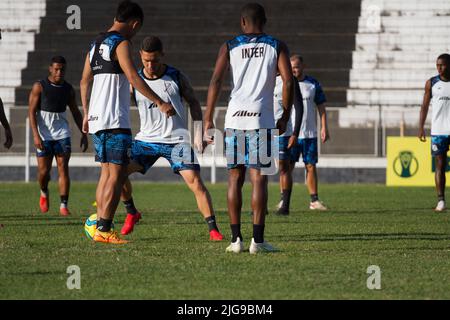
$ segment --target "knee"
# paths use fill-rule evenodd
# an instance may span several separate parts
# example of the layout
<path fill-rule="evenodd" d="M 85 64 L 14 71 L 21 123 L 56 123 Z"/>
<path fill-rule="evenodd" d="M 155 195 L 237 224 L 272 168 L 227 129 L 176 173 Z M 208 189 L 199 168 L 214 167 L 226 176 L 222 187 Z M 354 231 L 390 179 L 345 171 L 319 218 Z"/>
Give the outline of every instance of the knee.
<path fill-rule="evenodd" d="M 237 185 L 238 186 L 243 185 L 244 180 L 245 176 L 239 173 L 230 173 L 229 178 L 229 184 L 233 185 Z"/>
<path fill-rule="evenodd" d="M 305 164 L 305 167 L 308 172 L 311 172 L 315 170 L 316 166 L 313 164 Z"/>
<path fill-rule="evenodd" d="M 280 162 L 279 170 L 281 175 L 286 175 L 290 174 L 290 168 L 289 163 L 282 163 Z"/>

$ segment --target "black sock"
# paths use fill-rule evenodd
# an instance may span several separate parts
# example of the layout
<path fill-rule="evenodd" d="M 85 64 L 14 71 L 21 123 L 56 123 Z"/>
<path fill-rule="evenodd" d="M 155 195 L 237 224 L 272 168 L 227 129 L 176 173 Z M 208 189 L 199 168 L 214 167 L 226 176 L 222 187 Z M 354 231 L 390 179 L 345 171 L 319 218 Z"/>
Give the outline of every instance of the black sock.
<path fill-rule="evenodd" d="M 242 242 L 243 240 L 240 228 L 241 228 L 241 225 L 239 224 L 230 224 L 232 235 L 232 242 L 236 242 L 238 237 L 239 237 Z"/>
<path fill-rule="evenodd" d="M 212 215 L 209 217 L 205 218 L 205 220 L 208 226 L 209 231 L 215 230 L 219 231 L 217 226 L 216 223 L 215 217 L 216 216 Z"/>
<path fill-rule="evenodd" d="M 61 195 L 60 198 L 61 204 L 65 207 L 67 207 L 68 203 L 68 197 L 69 199 L 68 195 Z"/>
<path fill-rule="evenodd" d="M 258 243 L 263 243 L 264 241 L 264 231 L 265 225 L 258 225 L 254 224 L 253 227 L 253 237 L 255 242 Z"/>
<path fill-rule="evenodd" d="M 438 201 L 442 201 L 440 200 L 445 201 L 445 195 L 438 195 Z"/>
<path fill-rule="evenodd" d="M 289 210 L 291 194 L 292 190 L 288 189 L 289 190 L 283 190 L 281 194 L 282 204 L 282 208 L 288 211 Z"/>
<path fill-rule="evenodd" d="M 123 201 L 124 206 L 125 205 L 127 213 L 133 215 L 137 213 L 137 209 L 135 207 L 134 202 L 132 196 L 129 200 L 125 201 Z"/>
<path fill-rule="evenodd" d="M 318 194 L 312 194 L 310 195 L 311 199 L 311 202 L 314 202 L 319 200 Z"/>
<path fill-rule="evenodd" d="M 101 219 L 97 221 L 97 230 L 101 231 L 102 232 L 107 232 L 111 230 L 112 220 L 108 220 L 100 218 Z"/>

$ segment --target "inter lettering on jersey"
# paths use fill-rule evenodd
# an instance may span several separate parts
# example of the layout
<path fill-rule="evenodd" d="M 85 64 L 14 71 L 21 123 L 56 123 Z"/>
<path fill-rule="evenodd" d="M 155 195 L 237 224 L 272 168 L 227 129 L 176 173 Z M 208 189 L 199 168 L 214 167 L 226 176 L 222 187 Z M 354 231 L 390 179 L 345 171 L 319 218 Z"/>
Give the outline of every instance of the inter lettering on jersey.
<path fill-rule="evenodd" d="M 129 108 L 130 108 L 129 89 L 129 82 L 120 66 L 119 62 L 114 59 L 115 50 L 120 43 L 126 39 L 118 32 L 101 33 L 91 45 L 91 49 L 89 55 L 91 68 L 94 78 L 91 94 L 89 109 L 89 133 L 95 133 L 101 130 L 112 129 L 130 129 Z"/>
<path fill-rule="evenodd" d="M 431 106 L 432 110 L 431 135 L 450 135 L 450 81 L 443 81 L 440 76 L 436 76 L 431 78 L 432 90 Z"/>
<path fill-rule="evenodd" d="M 316 109 L 317 105 L 325 103 L 326 99 L 320 83 L 314 78 L 306 75 L 303 80 L 299 81 L 299 85 L 303 100 L 303 114 L 302 123 L 300 129 L 299 138 L 313 138 L 317 137 Z M 276 87 L 274 91 L 274 107 L 275 119 L 277 120 L 281 118 L 283 112 L 282 105 L 282 81 L 280 76 L 277 78 Z M 295 108 L 292 107 L 291 115 L 285 135 L 287 136 L 293 133 L 293 125 L 295 122 Z"/>
<path fill-rule="evenodd" d="M 266 34 L 252 35 L 247 35 L 243 34 L 227 42 L 230 64 L 232 80 L 232 89 L 225 120 L 225 128 L 245 130 L 250 130 L 264 128 L 275 128 L 275 123 L 273 109 L 273 95 L 277 70 L 280 45 L 278 40 Z"/>
<path fill-rule="evenodd" d="M 136 136 L 136 140 L 152 143 L 159 143 L 176 144 L 185 141 L 189 141 L 187 136 L 187 111 L 182 101 L 180 81 L 179 82 L 180 72 L 171 66 L 166 66 L 166 70 L 160 78 L 154 79 L 150 79 L 145 76 L 143 69 L 139 70 L 139 74 L 153 91 L 164 101 L 172 104 L 177 114 L 168 118 L 166 114 L 161 112 L 155 103 L 144 96 L 134 88 L 134 93 L 140 116 L 140 130 Z"/>
<path fill-rule="evenodd" d="M 70 130 L 66 115 L 67 106 L 69 105 L 71 96 L 73 91 L 73 87 L 69 83 L 65 82 L 61 84 L 57 84 L 50 82 L 47 77 L 46 79 L 39 81 L 42 88 L 40 99 L 36 116 L 38 131 L 42 140 L 47 141 L 64 139 L 70 137 Z"/>

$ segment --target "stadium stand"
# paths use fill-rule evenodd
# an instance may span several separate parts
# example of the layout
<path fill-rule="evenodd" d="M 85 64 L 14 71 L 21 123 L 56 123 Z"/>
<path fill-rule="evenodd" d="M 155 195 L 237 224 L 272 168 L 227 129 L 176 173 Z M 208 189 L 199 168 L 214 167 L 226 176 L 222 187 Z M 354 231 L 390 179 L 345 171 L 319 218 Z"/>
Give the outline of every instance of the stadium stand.
<path fill-rule="evenodd" d="M 349 72 L 360 10 L 360 0 L 342 0 L 338 2 L 328 0 L 302 1 L 285 0 L 283 1 L 260 1 L 266 8 L 269 22 L 267 32 L 277 36 L 288 44 L 292 53 L 302 53 L 310 67 L 309 74 L 320 79 L 326 91 L 330 106 L 346 107 L 346 90 L 349 85 Z M 189 76 L 203 105 L 205 104 L 207 90 L 219 45 L 239 31 L 239 10 L 244 1 L 231 0 L 226 2 L 202 0 L 187 1 L 176 0 L 156 2 L 137 1 L 143 7 L 146 17 L 143 28 L 134 41 L 137 65 L 137 48 L 144 35 L 153 34 L 160 36 L 165 45 L 167 62 L 179 68 Z M 81 9 L 81 30 L 67 30 L 66 21 L 69 16 L 66 12 L 68 6 L 75 3 L 67 0 L 48 0 L 44 2 L 45 14 L 40 24 L 35 24 L 34 32 L 28 32 L 29 39 L 36 38 L 33 44 L 25 45 L 30 51 L 26 60 L 22 55 L 23 71 L 15 70 L 16 82 L 9 85 L 16 87 L 15 94 L 11 93 L 10 96 L 17 107 L 11 110 L 11 120 L 14 132 L 19 132 L 12 152 L 24 152 L 24 123 L 27 112 L 19 106 L 26 106 L 29 92 L 33 82 L 45 76 L 47 72 L 47 62 L 52 55 L 59 54 L 65 56 L 69 63 L 66 79 L 78 89 L 84 57 L 91 41 L 97 33 L 105 30 L 110 26 L 118 1 L 93 1 L 81 0 L 75 2 Z M 225 105 L 230 88 L 225 88 L 221 96 L 221 105 Z M 217 123 L 222 127 L 224 113 L 221 113 Z M 13 3 L 27 3 L 22 0 Z M 137 120 L 135 113 L 132 120 Z"/>

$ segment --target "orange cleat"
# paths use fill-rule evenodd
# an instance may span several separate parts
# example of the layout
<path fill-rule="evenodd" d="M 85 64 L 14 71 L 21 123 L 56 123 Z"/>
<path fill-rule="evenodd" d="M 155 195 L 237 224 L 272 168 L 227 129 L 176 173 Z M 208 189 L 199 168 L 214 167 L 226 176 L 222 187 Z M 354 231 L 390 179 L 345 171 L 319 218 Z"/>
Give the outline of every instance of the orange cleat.
<path fill-rule="evenodd" d="M 130 234 L 133 230 L 134 229 L 134 225 L 141 219 L 141 215 L 139 212 L 135 214 L 127 214 L 124 224 L 121 230 L 121 234 L 124 235 Z"/>
<path fill-rule="evenodd" d="M 111 230 L 107 232 L 102 232 L 98 230 L 97 229 L 94 235 L 93 240 L 97 242 L 113 244 L 127 244 L 128 242 L 127 240 L 121 239 L 118 235 L 116 231 Z"/>
<path fill-rule="evenodd" d="M 42 213 L 44 213 L 48 212 L 49 208 L 49 200 L 48 196 L 46 197 L 40 196 L 40 209 Z"/>
<path fill-rule="evenodd" d="M 221 241 L 223 240 L 223 236 L 218 230 L 214 229 L 210 231 L 210 240 L 213 241 Z"/>
<path fill-rule="evenodd" d="M 70 210 L 69 212 L 68 208 L 64 207 L 62 208 L 60 208 L 60 215 L 63 216 L 69 216 L 70 214 Z"/>

